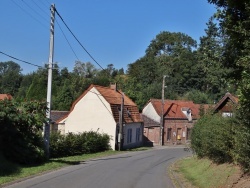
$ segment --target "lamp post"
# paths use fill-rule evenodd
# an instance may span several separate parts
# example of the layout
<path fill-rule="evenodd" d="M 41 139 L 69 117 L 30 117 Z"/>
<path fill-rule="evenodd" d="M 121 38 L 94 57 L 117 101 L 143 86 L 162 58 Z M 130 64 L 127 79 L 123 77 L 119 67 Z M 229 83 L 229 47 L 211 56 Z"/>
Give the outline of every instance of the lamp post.
<path fill-rule="evenodd" d="M 165 82 L 165 78 L 168 76 L 164 75 L 163 77 L 162 86 L 162 100 L 161 107 L 162 107 L 161 111 L 161 115 L 160 130 L 160 145 L 163 145 L 163 140 L 164 124 L 164 104 L 165 104 L 164 100 L 164 96 Z"/>

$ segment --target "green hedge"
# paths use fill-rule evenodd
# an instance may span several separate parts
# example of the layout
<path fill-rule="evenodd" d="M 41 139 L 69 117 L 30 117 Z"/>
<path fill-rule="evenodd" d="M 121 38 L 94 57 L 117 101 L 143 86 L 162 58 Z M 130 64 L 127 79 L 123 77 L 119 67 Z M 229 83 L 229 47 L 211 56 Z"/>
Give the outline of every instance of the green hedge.
<path fill-rule="evenodd" d="M 219 163 L 228 162 L 232 162 L 240 164 L 244 167 L 245 171 L 250 169 L 250 129 L 240 123 L 241 121 L 236 118 L 226 118 L 221 116 L 221 114 L 216 114 L 212 115 L 210 114 L 202 116 L 194 126 L 191 136 L 191 143 L 192 147 L 195 151 L 198 157 L 207 157 L 215 162 Z"/>
<path fill-rule="evenodd" d="M 69 156 L 84 154 L 99 152 L 109 150 L 110 148 L 110 136 L 106 134 L 92 131 L 88 132 L 85 132 L 77 134 L 70 133 L 65 135 L 61 135 L 60 133 L 56 132 L 51 133 L 50 142 L 50 156 L 51 158 L 55 158 Z"/>
<path fill-rule="evenodd" d="M 220 116 L 222 115 L 205 115 L 196 123 L 192 131 L 191 140 L 192 146 L 195 151 L 199 157 L 208 157 L 216 162 L 231 162 L 233 159 L 232 152 L 233 146 L 232 144 L 233 140 L 233 136 L 231 119 L 229 118 L 224 118 Z"/>

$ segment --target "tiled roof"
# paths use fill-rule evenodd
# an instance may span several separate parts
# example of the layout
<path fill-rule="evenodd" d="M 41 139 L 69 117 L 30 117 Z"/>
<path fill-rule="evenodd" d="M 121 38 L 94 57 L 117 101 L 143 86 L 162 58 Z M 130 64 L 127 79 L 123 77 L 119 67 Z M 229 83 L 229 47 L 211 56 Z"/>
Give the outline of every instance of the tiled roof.
<path fill-rule="evenodd" d="M 232 104 L 238 104 L 239 100 L 238 97 L 235 96 L 228 92 L 227 92 L 215 106 L 214 108 L 215 112 L 218 108 L 219 109 L 220 106 L 225 102 L 227 101 L 225 100 L 229 100 L 228 99 L 234 103 Z"/>
<path fill-rule="evenodd" d="M 113 104 L 121 104 L 122 98 L 122 96 L 121 91 L 117 91 L 108 87 L 104 87 L 96 85 L 91 85 L 94 87 L 99 91 L 102 96 L 106 99 L 108 103 Z M 130 98 L 125 95 L 124 96 L 124 105 L 135 106 L 137 105 L 130 99 Z"/>
<path fill-rule="evenodd" d="M 143 122 L 143 121 L 140 115 L 138 108 L 135 106 L 126 105 L 124 106 L 123 115 L 123 122 L 127 123 L 138 122 Z M 113 116 L 116 122 L 119 122 L 119 110 L 121 106 L 122 105 L 116 104 L 111 104 L 111 108 L 112 110 Z"/>
<path fill-rule="evenodd" d="M 117 91 L 109 87 L 105 87 L 96 85 L 91 85 L 88 89 L 83 92 L 83 93 L 72 105 L 70 112 L 74 110 L 75 105 L 89 92 L 91 92 L 90 90 L 93 88 L 97 89 L 101 96 L 103 96 L 107 102 L 111 105 L 111 109 L 115 120 L 117 123 L 119 120 L 119 109 L 121 105 L 122 101 L 122 96 L 121 91 Z M 140 116 L 139 111 L 136 104 L 127 96 L 124 93 L 124 122 L 128 123 L 131 122 L 143 122 L 142 118 Z M 58 122 L 61 120 L 66 118 L 67 116 L 66 114 L 66 116 L 57 121 Z"/>
<path fill-rule="evenodd" d="M 167 118 L 175 118 L 179 119 L 187 118 L 185 114 L 181 111 L 184 110 L 187 108 L 191 109 L 192 118 L 195 119 L 199 118 L 199 110 L 201 105 L 198 104 L 194 104 L 193 101 L 174 100 L 164 100 L 164 117 Z M 151 102 L 155 109 L 159 116 L 160 115 L 161 117 L 162 111 L 162 100 L 158 99 L 152 99 L 148 102 Z"/>
<path fill-rule="evenodd" d="M 157 122 L 144 115 L 142 115 L 142 118 L 144 123 L 144 127 L 159 127 L 160 125 L 161 124 Z"/>
<path fill-rule="evenodd" d="M 12 100 L 13 97 L 9 94 L 0 94 L 0 100 L 5 100 L 3 99 Z"/>
<path fill-rule="evenodd" d="M 51 111 L 51 122 L 54 123 L 52 122 L 56 122 L 70 113 L 68 112 L 70 111 Z"/>

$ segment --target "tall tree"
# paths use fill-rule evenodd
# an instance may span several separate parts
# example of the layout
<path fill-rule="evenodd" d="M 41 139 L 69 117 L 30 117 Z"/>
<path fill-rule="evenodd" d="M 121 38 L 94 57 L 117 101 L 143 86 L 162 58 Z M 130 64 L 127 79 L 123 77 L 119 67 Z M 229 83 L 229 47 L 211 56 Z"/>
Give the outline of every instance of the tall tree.
<path fill-rule="evenodd" d="M 228 37 L 225 53 L 226 58 L 224 63 L 229 67 L 230 67 L 234 70 L 232 73 L 233 80 L 239 87 L 240 100 L 238 122 L 235 123 L 235 128 L 237 137 L 235 137 L 233 142 L 236 147 L 235 153 L 233 153 L 237 160 L 238 161 L 249 171 L 250 167 L 250 146 L 249 142 L 250 138 L 250 106 L 249 108 L 250 100 L 250 43 L 249 39 L 250 37 L 250 1 L 248 0 L 234 1 L 236 0 L 208 0 L 208 2 L 215 4 L 218 8 L 218 17 L 221 27 L 223 31 Z"/>
<path fill-rule="evenodd" d="M 223 34 L 215 22 L 215 18 L 213 15 L 209 20 L 207 24 L 207 29 L 205 29 L 206 35 L 200 38 L 200 44 L 197 53 L 199 64 L 199 69 L 202 75 L 201 81 L 202 80 L 201 90 L 215 97 L 216 99 L 216 95 L 220 96 L 225 93 L 225 91 L 229 82 L 229 78 L 226 77 L 229 73 L 229 69 L 223 65 L 224 57 L 223 55 L 225 50 L 225 38 Z"/>
<path fill-rule="evenodd" d="M 173 33 L 165 31 L 157 35 L 155 39 L 153 39 L 148 47 L 144 56 L 133 63 L 128 65 L 128 70 L 127 72 L 131 80 L 131 84 L 136 84 L 130 88 L 137 88 L 138 84 L 142 86 L 142 96 L 144 104 L 151 98 L 159 98 L 161 95 L 161 86 L 163 75 L 168 75 L 167 81 L 168 89 L 166 93 L 166 97 L 170 98 L 176 96 L 176 94 L 182 94 L 193 88 L 197 86 L 199 82 L 199 76 L 200 72 L 197 69 L 197 62 L 195 53 L 194 49 L 196 48 L 196 41 L 187 35 L 180 33 Z"/>

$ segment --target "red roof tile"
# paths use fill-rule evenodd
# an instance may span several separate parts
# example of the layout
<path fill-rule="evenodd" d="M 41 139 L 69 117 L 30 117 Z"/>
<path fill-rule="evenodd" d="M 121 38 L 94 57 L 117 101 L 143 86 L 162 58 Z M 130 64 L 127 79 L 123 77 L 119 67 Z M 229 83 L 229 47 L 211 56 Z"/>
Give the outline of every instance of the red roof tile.
<path fill-rule="evenodd" d="M 12 100 L 13 97 L 9 94 L 0 94 L 0 100 L 5 100 L 3 99 Z"/>
<path fill-rule="evenodd" d="M 73 111 L 73 110 L 75 106 L 88 92 L 92 92 L 93 91 L 89 91 L 93 88 L 97 89 L 101 96 L 103 96 L 107 102 L 111 105 L 111 109 L 115 120 L 117 123 L 119 120 L 119 108 L 122 102 L 122 93 L 121 91 L 117 91 L 108 87 L 106 87 L 95 85 L 90 85 L 90 87 L 86 90 L 83 93 L 72 105 L 70 112 Z M 139 111 L 136 104 L 128 97 L 124 94 L 124 122 L 128 123 L 131 122 L 143 122 L 143 121 L 139 113 Z M 63 119 L 65 119 L 68 115 L 57 121 L 58 122 Z M 95 94 L 99 95 L 98 93 Z"/>
<path fill-rule="evenodd" d="M 239 100 L 238 97 L 235 96 L 228 92 L 220 99 L 220 101 L 215 105 L 214 109 L 215 111 L 219 109 L 224 103 L 225 102 L 227 101 L 225 100 L 230 100 L 231 101 L 235 104 L 238 104 Z"/>
<path fill-rule="evenodd" d="M 184 110 L 186 109 L 184 108 L 190 108 L 191 110 L 192 118 L 196 119 L 199 118 L 199 114 L 200 106 L 202 106 L 198 104 L 194 104 L 193 101 L 174 100 L 164 100 L 164 117 L 167 118 L 185 118 L 185 119 L 187 118 L 185 114 L 181 111 Z M 162 100 L 158 99 L 152 99 L 148 102 L 151 102 L 155 109 L 159 116 L 160 115 L 161 117 L 162 111 Z"/>

